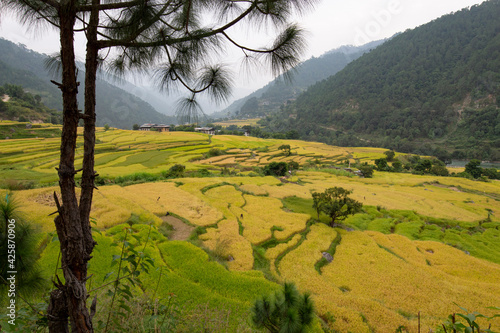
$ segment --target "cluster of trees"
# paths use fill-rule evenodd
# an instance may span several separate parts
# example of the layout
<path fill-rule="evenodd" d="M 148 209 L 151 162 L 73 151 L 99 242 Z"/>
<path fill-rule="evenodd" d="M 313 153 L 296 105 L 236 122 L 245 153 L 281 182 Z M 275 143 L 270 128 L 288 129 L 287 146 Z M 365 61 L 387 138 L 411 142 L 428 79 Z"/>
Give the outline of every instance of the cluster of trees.
<path fill-rule="evenodd" d="M 301 138 L 297 130 L 284 130 L 286 131 L 273 130 L 266 126 L 261 124 L 267 119 L 271 119 L 272 116 L 267 116 L 267 117 L 259 121 L 260 125 L 258 126 L 245 125 L 240 127 L 236 125 L 231 125 L 223 129 L 220 125 L 212 126 L 221 134 L 225 134 L 242 135 L 246 132 L 251 136 L 261 138 L 286 139 L 293 140 Z"/>
<path fill-rule="evenodd" d="M 477 179 L 479 178 L 488 179 L 500 179 L 500 173 L 497 169 L 493 168 L 480 168 L 481 161 L 473 159 L 466 164 L 464 173 L 458 174 L 458 176 Z"/>
<path fill-rule="evenodd" d="M 0 86 L 0 117 L 11 119 L 17 119 L 20 121 L 24 121 L 41 120 L 45 122 L 49 122 L 55 124 L 62 124 L 62 113 L 56 110 L 50 109 L 42 103 L 42 97 L 38 94 L 33 94 L 27 91 L 21 85 L 9 84 L 8 83 Z M 8 102 L 3 102 L 1 98 L 5 95 L 9 97 Z"/>
<path fill-rule="evenodd" d="M 191 132 L 195 132 L 195 128 L 200 127 L 196 124 L 185 124 L 181 125 L 169 124 L 170 128 L 169 131 L 174 132 L 172 131 Z M 132 130 L 138 130 L 140 129 L 140 125 L 139 124 L 135 124 L 132 126 Z M 211 124 L 208 124 L 207 127 L 214 127 L 215 129 L 215 126 L 211 126 Z M 153 131 L 156 129 L 152 129 Z M 221 128 L 220 125 L 219 128 Z"/>
<path fill-rule="evenodd" d="M 291 140 L 300 138 L 299 132 L 295 130 L 291 130 L 283 132 L 275 131 L 270 131 L 260 126 L 243 125 L 243 126 L 234 125 L 234 124 L 224 127 L 221 125 L 216 125 L 210 122 L 203 126 L 214 128 L 217 134 L 222 135 L 237 135 L 242 136 L 246 133 L 254 137 L 262 138 L 285 139 L 289 139 Z M 179 125 L 175 125 L 171 124 L 170 131 L 181 131 L 194 132 L 196 127 L 199 126 L 195 124 Z M 131 129 L 138 130 L 140 125 L 136 124 L 135 123 Z"/>
<path fill-rule="evenodd" d="M 500 160 L 500 138 L 484 139 L 476 138 L 468 132 L 460 136 L 457 131 L 451 134 L 448 141 L 444 142 L 417 138 L 413 136 L 381 136 L 348 130 L 332 125 L 300 121 L 294 120 L 293 107 L 285 107 L 282 112 L 268 115 L 257 123 L 263 128 L 251 132 L 253 136 L 268 138 L 297 139 L 322 142 L 332 145 L 346 147 L 357 147 L 361 146 L 374 147 L 382 147 L 405 153 L 429 156 L 434 156 L 445 162 L 455 159 L 459 160 L 470 159 L 492 160 L 496 161 Z M 460 122 L 458 128 L 466 128 L 470 125 L 469 121 L 475 118 L 467 117 Z M 489 122 L 489 128 L 495 128 L 500 118 L 496 119 L 491 118 Z M 407 134 L 414 132 L 410 130 Z"/>
<path fill-rule="evenodd" d="M 293 161 L 289 161 L 291 162 L 272 162 L 262 168 L 262 171 L 264 175 L 268 175 L 272 176 L 281 177 L 286 176 L 290 171 L 294 170 L 298 170 L 300 166 L 297 162 Z"/>
<path fill-rule="evenodd" d="M 435 158 L 430 159 L 424 158 L 424 159 L 416 155 L 407 155 L 396 158 L 394 151 L 386 151 L 385 154 L 388 157 L 377 159 L 375 161 L 375 167 L 377 171 L 400 172 L 410 172 L 414 174 L 430 174 L 440 176 L 448 176 L 449 172 L 445 163 Z"/>
<path fill-rule="evenodd" d="M 285 155 L 286 156 L 290 156 L 292 154 L 291 150 L 291 146 L 287 144 L 284 144 L 278 147 L 279 150 L 283 150 L 283 152 Z"/>
<path fill-rule="evenodd" d="M 213 127 L 216 131 L 217 134 L 226 135 L 235 135 L 242 136 L 246 134 L 244 133 L 248 133 L 248 129 L 249 127 L 248 125 L 242 126 L 232 125 L 225 127 L 220 126 L 222 125 L 216 125 L 210 124 L 207 126 Z"/>
<path fill-rule="evenodd" d="M 8 107 L 6 103 L 0 98 L 0 113 L 5 113 L 8 109 Z"/>
<path fill-rule="evenodd" d="M 198 127 L 194 124 L 184 125 L 177 125 L 171 124 L 170 127 L 170 131 L 175 131 L 190 132 L 194 132 L 196 127 Z"/>
<path fill-rule="evenodd" d="M 16 99 L 20 101 L 26 102 L 28 104 L 33 107 L 37 106 L 41 104 L 41 99 L 40 95 L 34 95 L 24 90 L 22 86 L 11 84 L 6 84 L 0 87 L 0 96 L 7 95 L 11 98 Z"/>
<path fill-rule="evenodd" d="M 372 178 L 373 170 L 389 172 L 409 172 L 420 175 L 429 174 L 439 176 L 452 176 L 479 179 L 477 178 L 488 179 L 500 179 L 500 172 L 495 168 L 480 168 L 481 161 L 473 159 L 466 164 L 464 172 L 458 173 L 450 173 L 443 161 L 435 158 L 422 158 L 416 155 L 402 155 L 395 159 L 395 151 L 385 151 L 386 158 L 375 159 L 373 166 L 366 163 L 360 165 L 356 165 L 366 178 Z"/>

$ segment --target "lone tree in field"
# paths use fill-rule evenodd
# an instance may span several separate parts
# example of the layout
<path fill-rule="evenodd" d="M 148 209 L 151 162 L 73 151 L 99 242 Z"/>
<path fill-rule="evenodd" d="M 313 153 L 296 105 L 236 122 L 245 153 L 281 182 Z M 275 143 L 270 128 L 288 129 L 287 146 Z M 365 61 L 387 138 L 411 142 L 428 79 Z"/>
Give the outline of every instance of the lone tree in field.
<path fill-rule="evenodd" d="M 319 218 L 319 213 L 323 212 L 331 218 L 330 226 L 335 227 L 340 222 L 346 219 L 350 215 L 360 212 L 363 204 L 347 196 L 353 192 L 351 192 L 341 187 L 327 188 L 324 193 L 318 193 L 316 192 L 312 193 L 313 199 L 313 208 L 315 208 L 318 214 L 318 220 Z"/>
<path fill-rule="evenodd" d="M 277 149 L 283 150 L 283 152 L 284 152 L 286 156 L 290 156 L 291 154 L 291 149 L 290 145 L 284 145 L 286 144 L 282 145 Z"/>
<path fill-rule="evenodd" d="M 303 31 L 295 24 L 290 23 L 291 16 L 312 7 L 317 0 L 0 0 L 1 12 L 9 11 L 17 13 L 20 21 L 33 28 L 39 25 L 49 25 L 60 33 L 60 54 L 57 58 L 62 74 L 59 82 L 52 81 L 62 91 L 63 105 L 63 125 L 58 172 L 61 195 L 61 201 L 54 195 L 59 215 L 54 219 L 61 247 L 61 264 L 65 282 L 57 284 L 57 289 L 52 292 L 48 313 L 50 332 L 68 332 L 68 317 L 73 332 L 93 332 L 92 318 L 95 312 L 96 300 L 92 302 L 90 313 L 87 307 L 88 294 L 85 283 L 87 279 L 87 265 L 96 244 L 92 237 L 89 219 L 95 180 L 97 174 L 94 169 L 96 84 L 96 74 L 99 68 L 106 68 L 116 74 L 122 74 L 129 70 L 142 70 L 153 69 L 159 87 L 167 91 L 181 87 L 188 91 L 189 96 L 180 103 L 179 114 L 194 117 L 198 108 L 195 97 L 199 93 L 209 93 L 217 102 L 226 99 L 230 92 L 232 74 L 218 61 L 228 45 L 240 49 L 245 63 L 261 60 L 269 64 L 274 74 L 278 75 L 297 65 L 305 46 Z M 252 27 L 271 26 L 280 30 L 275 41 L 266 47 L 257 48 L 244 45 L 231 35 L 233 26 L 248 24 Z M 76 33 L 84 33 L 87 43 L 85 63 L 84 111 L 79 110 L 77 95 L 80 84 L 77 80 L 77 67 L 75 62 L 74 39 Z M 81 119 L 84 123 L 84 149 L 83 166 L 81 170 L 75 170 L 75 153 L 78 123 Z M 82 171 L 80 200 L 76 195 L 75 175 Z"/>

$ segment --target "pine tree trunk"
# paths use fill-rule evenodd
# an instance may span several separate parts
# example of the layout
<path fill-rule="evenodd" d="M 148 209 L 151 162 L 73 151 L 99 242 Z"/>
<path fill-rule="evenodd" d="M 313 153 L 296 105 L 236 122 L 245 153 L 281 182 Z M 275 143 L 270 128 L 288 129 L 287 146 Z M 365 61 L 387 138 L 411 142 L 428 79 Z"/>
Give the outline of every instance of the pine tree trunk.
<path fill-rule="evenodd" d="M 55 220 L 56 229 L 58 234 L 61 250 L 61 265 L 66 283 L 56 286 L 64 295 L 55 292 L 51 292 L 51 304 L 54 304 L 48 312 L 48 317 L 51 322 L 51 332 L 62 332 L 61 324 L 56 322 L 67 322 L 67 318 L 59 318 L 64 315 L 60 302 L 65 302 L 71 326 L 73 332 L 93 332 L 91 318 L 86 306 L 87 292 L 85 284 L 87 276 L 87 265 L 93 244 L 89 245 L 89 236 L 84 234 L 90 227 L 82 227 L 86 222 L 81 220 L 75 188 L 75 169 L 74 164 L 79 116 L 77 97 L 78 88 L 74 49 L 74 29 L 76 14 L 76 0 L 61 1 L 59 9 L 62 72 L 62 82 L 60 86 L 63 97 L 63 127 L 61 139 L 60 160 L 58 171 L 62 202 L 61 206 L 57 201 L 59 213 Z"/>
<path fill-rule="evenodd" d="M 87 33 L 87 49 L 85 75 L 85 89 L 84 136 L 84 152 L 81 183 L 80 212 L 80 217 L 85 240 L 86 252 L 89 258 L 96 243 L 92 237 L 90 222 L 90 214 L 96 175 L 94 168 L 96 113 L 95 115 L 96 97 L 96 75 L 98 64 L 97 31 L 97 27 L 99 23 L 99 10 L 93 10 L 90 15 L 89 23 Z M 100 0 L 93 0 L 94 9 L 99 5 Z"/>
<path fill-rule="evenodd" d="M 51 292 L 50 302 L 47 311 L 49 315 L 48 328 L 49 326 L 49 332 L 69 333 L 68 324 L 68 315 L 66 303 L 65 293 L 60 289 L 56 289 Z"/>

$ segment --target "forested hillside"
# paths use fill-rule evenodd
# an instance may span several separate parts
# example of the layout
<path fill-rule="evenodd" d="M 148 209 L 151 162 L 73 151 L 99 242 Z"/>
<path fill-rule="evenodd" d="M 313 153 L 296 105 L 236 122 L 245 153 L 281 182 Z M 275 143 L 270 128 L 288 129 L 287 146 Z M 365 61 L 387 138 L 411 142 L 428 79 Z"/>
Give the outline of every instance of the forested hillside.
<path fill-rule="evenodd" d="M 0 121 L 5 120 L 17 120 L 23 122 L 42 122 L 56 124 L 62 123 L 62 112 L 54 109 L 49 108 L 41 102 L 42 98 L 40 95 L 34 95 L 24 90 L 22 86 L 10 84 L 5 84 L 4 86 L 0 86 Z M 12 137 L 13 132 L 6 136 Z"/>
<path fill-rule="evenodd" d="M 46 56 L 30 50 L 23 45 L 17 45 L 0 37 L 0 85 L 13 84 L 21 86 L 34 95 L 40 95 L 42 103 L 53 109 L 62 110 L 62 100 L 60 92 L 49 80 L 53 79 L 45 68 Z M 155 111 L 151 105 L 131 94 L 103 80 L 97 80 L 97 126 L 108 124 L 113 127 L 130 129 L 135 123 L 139 124 L 149 122 L 170 124 L 176 120 L 172 117 L 168 117 Z M 83 89 L 79 95 L 79 103 L 83 108 Z M 80 79 L 83 83 L 84 71 L 80 70 L 79 75 Z"/>
<path fill-rule="evenodd" d="M 327 78 L 343 69 L 348 64 L 386 41 L 384 40 L 379 40 L 358 47 L 352 46 L 344 46 L 330 51 L 319 57 L 314 57 L 302 63 L 297 69 L 289 71 L 292 76 L 291 81 L 287 81 L 282 77 L 277 78 L 262 88 L 247 96 L 234 102 L 224 110 L 210 116 L 216 118 L 221 118 L 229 115 L 236 115 L 241 118 L 250 117 L 262 117 L 274 111 L 278 111 L 283 104 L 296 99 L 299 95 L 312 85 Z"/>
<path fill-rule="evenodd" d="M 263 124 L 276 128 L 282 127 L 299 131 L 302 138 L 344 145 L 377 145 L 408 152 L 435 153 L 448 157 L 460 158 L 469 157 L 500 160 L 500 130 L 500 20 L 500 1 L 493 0 L 443 17 L 415 29 L 404 32 L 353 62 L 336 75 L 311 87 L 280 115 L 273 119 L 268 119 Z"/>

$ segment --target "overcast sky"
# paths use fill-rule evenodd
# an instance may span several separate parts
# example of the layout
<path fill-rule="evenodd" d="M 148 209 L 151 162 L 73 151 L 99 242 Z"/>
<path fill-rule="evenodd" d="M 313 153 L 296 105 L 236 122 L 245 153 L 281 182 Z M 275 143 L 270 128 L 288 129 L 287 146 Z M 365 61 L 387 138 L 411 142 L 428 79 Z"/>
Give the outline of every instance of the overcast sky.
<path fill-rule="evenodd" d="M 332 49 L 345 45 L 361 45 L 373 40 L 382 39 L 429 22 L 443 15 L 483 2 L 483 0 L 342 0 L 323 0 L 312 11 L 297 19 L 302 26 L 309 32 L 308 50 L 303 59 L 307 59 L 313 56 L 319 56 Z M 59 49 L 57 34 L 50 30 L 34 32 L 30 31 L 16 23 L 16 19 L 4 14 L 0 18 L 0 36 L 11 41 L 24 44 L 29 48 L 39 52 L 49 54 L 55 52 Z M 236 81 L 237 89 L 234 97 L 242 97 L 248 93 L 261 87 L 273 78 L 266 72 L 256 72 L 259 74 L 253 76 L 239 75 Z M 80 59 L 84 59 L 84 42 L 80 40 L 80 46 L 78 51 Z M 256 39 L 247 32 L 246 34 L 241 33 L 239 40 Z"/>

